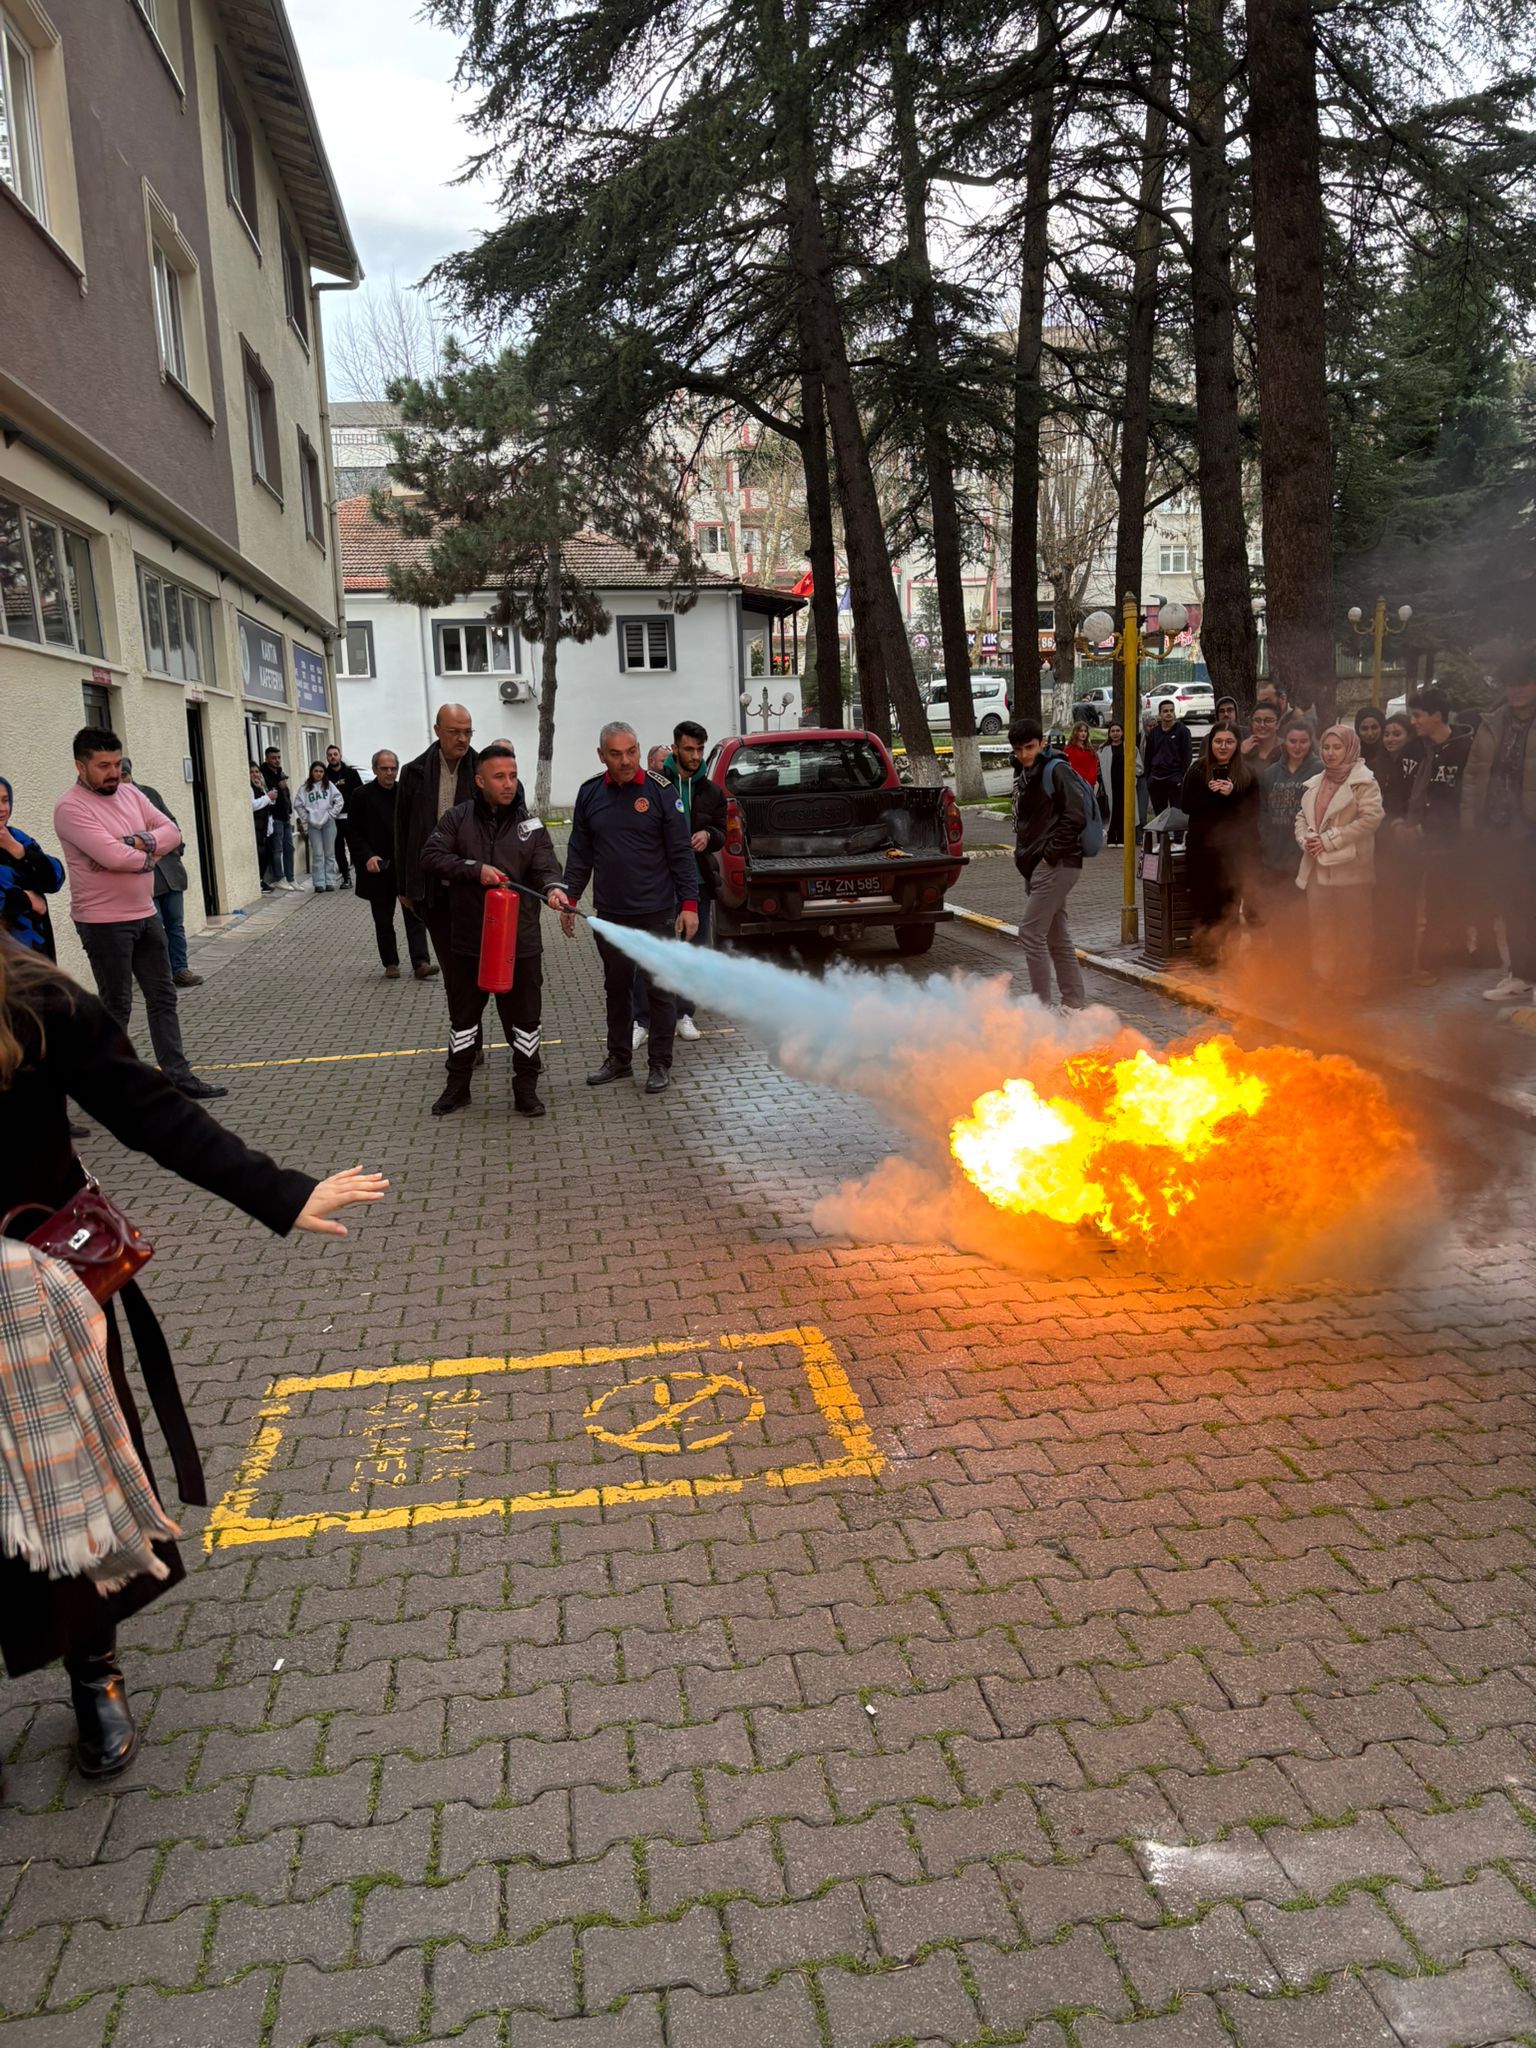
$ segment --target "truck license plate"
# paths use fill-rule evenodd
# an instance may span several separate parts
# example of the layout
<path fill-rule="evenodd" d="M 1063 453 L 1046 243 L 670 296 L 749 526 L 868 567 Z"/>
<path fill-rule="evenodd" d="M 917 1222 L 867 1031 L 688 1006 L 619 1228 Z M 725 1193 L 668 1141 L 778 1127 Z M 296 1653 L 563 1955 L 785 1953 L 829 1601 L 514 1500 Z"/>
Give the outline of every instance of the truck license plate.
<path fill-rule="evenodd" d="M 810 878 L 807 883 L 807 894 L 813 898 L 877 897 L 887 893 L 885 880 L 877 875 L 858 878 Z"/>

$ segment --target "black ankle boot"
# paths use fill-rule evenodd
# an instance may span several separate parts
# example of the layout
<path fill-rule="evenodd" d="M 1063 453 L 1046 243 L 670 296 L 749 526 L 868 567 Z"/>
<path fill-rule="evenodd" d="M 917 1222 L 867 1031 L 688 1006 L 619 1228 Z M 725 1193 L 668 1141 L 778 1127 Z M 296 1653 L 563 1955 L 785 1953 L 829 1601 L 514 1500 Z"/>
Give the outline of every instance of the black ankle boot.
<path fill-rule="evenodd" d="M 88 1778 L 110 1778 L 125 1769 L 137 1751 L 139 1739 L 123 1677 L 114 1649 L 72 1657 L 66 1663 L 78 1729 L 77 1760 L 79 1771 Z"/>
<path fill-rule="evenodd" d="M 513 1107 L 516 1113 L 524 1117 L 539 1118 L 547 1114 L 547 1109 L 538 1095 L 534 1084 L 528 1084 L 514 1089 Z"/>
<path fill-rule="evenodd" d="M 440 1096 L 431 1107 L 431 1115 L 439 1117 L 449 1115 L 468 1105 L 471 1099 L 470 1087 L 467 1081 L 450 1080 Z"/>

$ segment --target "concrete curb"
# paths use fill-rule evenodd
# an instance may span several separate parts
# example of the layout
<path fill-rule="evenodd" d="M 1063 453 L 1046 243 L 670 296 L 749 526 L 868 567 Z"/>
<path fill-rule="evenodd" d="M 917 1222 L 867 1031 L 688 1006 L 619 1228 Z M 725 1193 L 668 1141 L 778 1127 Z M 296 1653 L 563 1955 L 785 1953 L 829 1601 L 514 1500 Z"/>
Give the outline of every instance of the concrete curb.
<path fill-rule="evenodd" d="M 1341 1053 L 1399 1075 L 1428 1080 L 1445 1093 L 1479 1111 L 1498 1110 L 1536 1132 L 1536 1100 L 1520 1091 L 1496 1086 L 1479 1087 L 1447 1069 L 1386 1050 L 1363 1052 L 1357 1044 L 1298 1028 L 1293 1021 L 1236 1006 L 1161 971 L 1079 946 L 1076 952 L 1082 963 L 1128 984 L 1156 992 L 1189 1007 L 1239 1023 L 1274 1031 L 1314 1051 Z M 996 933 L 1017 938 L 1019 926 L 951 903 L 947 905 L 956 919 Z M 1531 1030 L 1522 1016 L 1536 1017 L 1536 1012 L 1524 1012 L 1509 1020 L 1516 1030 Z"/>

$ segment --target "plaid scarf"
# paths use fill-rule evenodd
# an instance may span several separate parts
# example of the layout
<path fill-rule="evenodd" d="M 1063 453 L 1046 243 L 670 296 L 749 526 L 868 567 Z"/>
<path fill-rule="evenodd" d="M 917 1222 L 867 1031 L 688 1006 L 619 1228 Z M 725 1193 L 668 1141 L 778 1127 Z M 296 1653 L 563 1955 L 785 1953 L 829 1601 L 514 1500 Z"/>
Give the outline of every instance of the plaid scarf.
<path fill-rule="evenodd" d="M 0 1552 L 51 1578 L 87 1576 L 105 1596 L 143 1573 L 164 1580 L 169 1570 L 149 1546 L 180 1533 L 163 1511 L 130 1437 L 108 1370 L 105 1314 L 70 1268 L 18 1240 L 0 1238 Z"/>

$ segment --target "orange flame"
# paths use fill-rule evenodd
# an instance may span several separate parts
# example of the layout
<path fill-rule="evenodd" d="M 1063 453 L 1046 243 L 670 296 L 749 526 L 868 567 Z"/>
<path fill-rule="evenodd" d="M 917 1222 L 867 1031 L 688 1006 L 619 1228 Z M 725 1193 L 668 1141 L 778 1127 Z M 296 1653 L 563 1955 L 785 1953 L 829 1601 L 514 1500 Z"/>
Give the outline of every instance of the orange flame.
<path fill-rule="evenodd" d="M 1071 1227 L 1087 1226 L 1115 1244 L 1154 1246 L 1197 1207 L 1218 1234 L 1233 1204 L 1273 1203 L 1277 1228 L 1304 1202 L 1312 1224 L 1356 1205 L 1411 1142 L 1394 1118 L 1380 1083 L 1347 1060 L 1277 1047 L 1246 1054 L 1230 1038 L 1216 1037 L 1167 1055 L 1089 1052 L 1066 1060 L 1044 1089 L 1016 1077 L 981 1096 L 951 1128 L 949 1148 L 970 1181 L 994 1208 Z M 1333 1128 L 1340 1150 L 1316 1141 Z"/>

